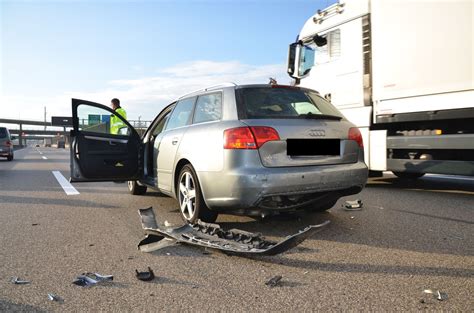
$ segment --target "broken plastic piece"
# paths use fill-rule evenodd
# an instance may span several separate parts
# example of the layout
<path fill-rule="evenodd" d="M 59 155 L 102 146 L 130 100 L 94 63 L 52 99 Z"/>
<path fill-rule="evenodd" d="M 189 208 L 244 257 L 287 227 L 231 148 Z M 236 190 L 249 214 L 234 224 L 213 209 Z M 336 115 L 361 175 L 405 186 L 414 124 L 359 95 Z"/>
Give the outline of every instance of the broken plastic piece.
<path fill-rule="evenodd" d="M 29 284 L 30 282 L 31 281 L 23 280 L 19 279 L 21 278 L 16 277 L 12 277 L 11 280 L 12 283 L 17 284 Z"/>
<path fill-rule="evenodd" d="M 273 277 L 265 283 L 266 285 L 270 287 L 274 287 L 280 284 L 280 282 L 282 278 L 282 276 L 280 275 L 278 275 Z"/>
<path fill-rule="evenodd" d="M 357 200 L 349 201 L 351 200 L 345 201 L 345 202 L 343 206 L 346 211 L 357 211 L 362 209 L 363 205 L 362 200 L 358 199 Z"/>
<path fill-rule="evenodd" d="M 154 279 L 155 277 L 153 270 L 149 267 L 148 266 L 148 271 L 140 272 L 137 269 L 136 272 L 136 276 L 139 280 L 146 281 L 150 281 Z"/>
<path fill-rule="evenodd" d="M 63 299 L 55 294 L 51 293 L 48 293 L 48 299 L 51 301 L 59 302 L 63 302 Z"/>
<path fill-rule="evenodd" d="M 430 289 L 426 289 L 422 291 L 427 294 L 432 294 L 434 298 L 440 301 L 443 301 L 448 299 L 448 297 L 447 293 L 439 291 L 440 290 L 437 290 L 435 291 Z"/>
<path fill-rule="evenodd" d="M 73 284 L 84 287 L 87 286 L 92 286 L 97 284 L 101 282 L 104 282 L 113 281 L 113 275 L 103 275 L 96 273 L 82 273 L 84 274 L 78 276 L 73 282 Z"/>
<path fill-rule="evenodd" d="M 142 226 L 148 235 L 138 245 L 139 250 L 145 252 L 149 252 L 180 243 L 221 250 L 229 254 L 244 255 L 275 255 L 288 250 L 300 244 L 307 238 L 319 231 L 331 222 L 327 221 L 318 225 L 311 225 L 300 231 L 296 234 L 288 236 L 281 242 L 275 242 L 267 240 L 260 234 L 256 233 L 252 233 L 236 229 L 232 229 L 227 231 L 223 229 L 218 225 L 199 221 L 194 225 L 187 224 L 176 228 L 158 226 L 152 207 L 145 209 L 140 209 L 139 214 L 141 218 Z"/>

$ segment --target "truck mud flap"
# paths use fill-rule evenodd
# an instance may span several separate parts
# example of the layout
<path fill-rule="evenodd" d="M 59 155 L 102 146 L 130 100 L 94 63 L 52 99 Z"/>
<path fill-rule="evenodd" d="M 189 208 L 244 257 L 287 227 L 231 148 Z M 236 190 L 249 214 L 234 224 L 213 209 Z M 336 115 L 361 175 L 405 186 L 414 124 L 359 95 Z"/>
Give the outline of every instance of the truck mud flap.
<path fill-rule="evenodd" d="M 226 253 L 231 254 L 244 256 L 261 255 L 275 255 L 286 251 L 297 246 L 309 237 L 313 235 L 329 224 L 330 220 L 318 225 L 311 225 L 295 234 L 286 237 L 283 241 L 277 242 L 266 240 L 261 234 L 248 232 L 236 229 L 224 230 L 218 225 L 199 221 L 194 225 L 187 224 L 179 227 L 173 227 L 159 226 L 156 220 L 152 207 L 139 210 L 142 226 L 147 235 L 138 245 L 139 250 L 145 252 L 151 252 L 169 246 L 177 244 L 185 244 L 207 248 L 220 250 Z"/>

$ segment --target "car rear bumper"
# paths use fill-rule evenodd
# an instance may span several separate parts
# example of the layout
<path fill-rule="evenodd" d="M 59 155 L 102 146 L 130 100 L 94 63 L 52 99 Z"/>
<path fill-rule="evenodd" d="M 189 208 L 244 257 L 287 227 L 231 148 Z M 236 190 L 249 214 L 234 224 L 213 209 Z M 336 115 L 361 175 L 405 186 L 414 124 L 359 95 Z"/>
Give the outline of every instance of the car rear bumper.
<path fill-rule="evenodd" d="M 360 192 L 367 182 L 368 170 L 364 162 L 360 161 L 356 163 L 320 166 L 269 168 L 264 167 L 252 168 L 240 168 L 234 171 L 216 172 L 198 172 L 205 201 L 210 209 L 218 211 L 242 211 L 245 215 L 245 210 L 252 208 L 269 210 L 268 206 L 263 205 L 265 199 L 274 196 L 282 196 L 309 195 L 314 194 L 315 199 L 326 193 L 337 199 L 342 196 Z M 282 209 L 275 206 L 275 210 Z"/>
<path fill-rule="evenodd" d="M 0 150 L 0 157 L 5 157 L 12 156 L 13 154 L 13 149 L 9 147 L 1 147 Z"/>

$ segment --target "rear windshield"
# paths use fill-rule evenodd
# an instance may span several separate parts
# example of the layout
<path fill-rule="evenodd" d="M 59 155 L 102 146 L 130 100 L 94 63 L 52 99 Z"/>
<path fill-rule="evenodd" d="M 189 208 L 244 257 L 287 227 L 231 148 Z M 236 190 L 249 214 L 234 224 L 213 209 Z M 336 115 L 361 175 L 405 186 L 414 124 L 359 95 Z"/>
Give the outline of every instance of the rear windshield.
<path fill-rule="evenodd" d="M 0 138 L 6 138 L 7 136 L 7 132 L 6 128 L 0 128 Z"/>
<path fill-rule="evenodd" d="M 239 114 L 241 119 L 280 118 L 291 118 L 312 117 L 316 118 L 333 117 L 337 119 L 343 118 L 342 114 L 332 105 L 326 100 L 313 91 L 298 88 L 266 87 L 245 87 L 236 90 L 239 109 Z"/>

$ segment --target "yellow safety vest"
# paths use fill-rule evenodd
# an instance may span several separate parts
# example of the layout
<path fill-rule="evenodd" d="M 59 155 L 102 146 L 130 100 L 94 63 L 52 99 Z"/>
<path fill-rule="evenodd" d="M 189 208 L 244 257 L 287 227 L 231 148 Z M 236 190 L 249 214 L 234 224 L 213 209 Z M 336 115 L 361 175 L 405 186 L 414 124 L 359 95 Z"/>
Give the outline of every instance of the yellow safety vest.
<path fill-rule="evenodd" d="M 125 123 L 117 116 L 114 114 L 112 114 L 110 120 L 110 133 L 113 134 L 118 134 L 120 129 L 124 127 L 127 127 Z M 127 118 L 126 111 L 122 108 L 120 107 L 115 110 L 116 114 L 121 116 L 121 117 L 125 119 Z"/>

